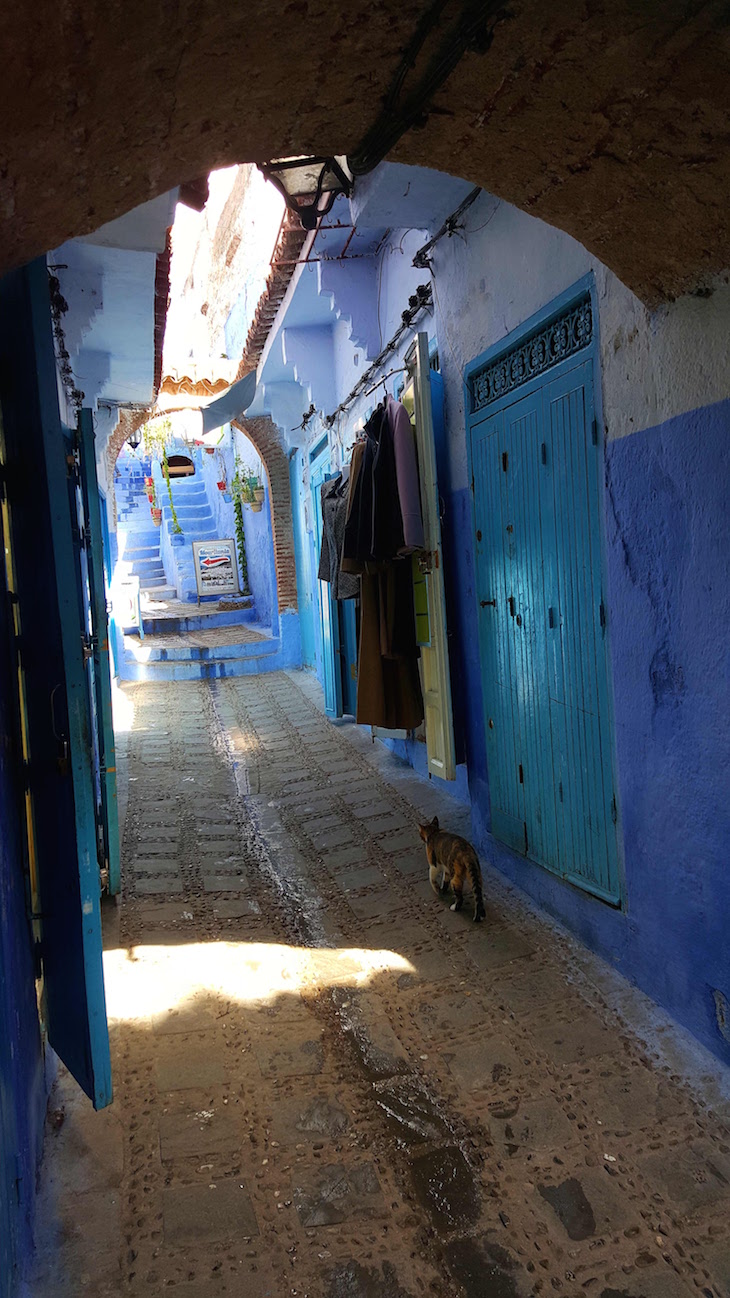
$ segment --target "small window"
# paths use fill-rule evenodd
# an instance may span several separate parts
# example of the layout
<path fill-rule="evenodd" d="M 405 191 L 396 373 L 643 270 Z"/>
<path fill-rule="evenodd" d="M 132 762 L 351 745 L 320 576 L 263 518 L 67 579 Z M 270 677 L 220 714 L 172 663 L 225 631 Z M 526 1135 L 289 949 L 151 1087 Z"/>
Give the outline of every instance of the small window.
<path fill-rule="evenodd" d="M 188 456 L 182 455 L 172 455 L 168 457 L 168 465 L 169 473 L 171 478 L 176 478 L 193 475 L 196 471 L 193 462 Z"/>

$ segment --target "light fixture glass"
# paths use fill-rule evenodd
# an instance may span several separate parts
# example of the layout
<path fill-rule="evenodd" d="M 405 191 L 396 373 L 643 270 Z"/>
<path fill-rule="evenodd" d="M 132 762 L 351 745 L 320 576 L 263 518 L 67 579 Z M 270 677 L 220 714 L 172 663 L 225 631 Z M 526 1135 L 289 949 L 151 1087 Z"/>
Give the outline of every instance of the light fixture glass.
<path fill-rule="evenodd" d="M 281 192 L 289 209 L 298 215 L 302 225 L 307 230 L 314 230 L 319 219 L 330 211 L 336 198 L 341 194 L 350 195 L 352 187 L 352 177 L 348 167 L 346 157 L 303 157 L 279 159 L 260 165 L 260 170 Z"/>

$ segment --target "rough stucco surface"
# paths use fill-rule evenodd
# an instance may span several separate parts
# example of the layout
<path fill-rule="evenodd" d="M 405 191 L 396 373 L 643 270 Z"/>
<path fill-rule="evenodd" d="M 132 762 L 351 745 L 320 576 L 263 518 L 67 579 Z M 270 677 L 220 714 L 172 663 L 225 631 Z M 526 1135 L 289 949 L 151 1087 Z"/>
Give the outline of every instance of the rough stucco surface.
<path fill-rule="evenodd" d="M 210 0 L 178 6 L 141 4 L 83 5 L 73 0 L 64 5 L 6 6 L 4 18 L 4 144 L 0 153 L 0 244 L 4 266 L 18 263 L 96 227 L 158 193 L 211 168 L 309 151 L 351 152 L 372 122 L 424 6 L 423 0 L 385 0 L 343 8 L 329 0 L 293 0 L 282 7 L 259 0 L 235 8 Z M 728 35 L 726 4 L 676 0 L 649 7 L 622 0 L 602 5 L 516 0 L 509 8 L 485 3 L 485 25 L 493 14 L 494 41 L 486 53 L 468 52 L 437 97 L 424 129 L 409 131 L 394 151 L 395 158 L 461 175 L 573 234 L 647 301 L 673 296 L 729 263 L 725 202 L 730 174 L 727 115 Z M 441 15 L 441 34 L 459 10 L 453 1 Z"/>

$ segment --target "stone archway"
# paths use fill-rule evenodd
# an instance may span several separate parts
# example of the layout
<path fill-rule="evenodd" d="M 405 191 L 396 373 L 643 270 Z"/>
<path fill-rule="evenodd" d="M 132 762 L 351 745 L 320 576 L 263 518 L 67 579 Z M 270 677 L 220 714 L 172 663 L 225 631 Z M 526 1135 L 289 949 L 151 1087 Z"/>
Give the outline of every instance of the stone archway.
<path fill-rule="evenodd" d="M 247 436 L 258 452 L 266 470 L 269 486 L 279 611 L 296 610 L 298 606 L 294 543 L 288 458 L 282 446 L 279 432 L 275 423 L 267 416 L 236 419 L 232 425 Z"/>
<path fill-rule="evenodd" d="M 7 268 L 101 225 L 175 185 L 230 163 L 263 161 L 300 152 L 335 154 L 352 152 L 375 121 L 423 16 L 429 12 L 428 0 L 383 0 L 377 5 L 319 0 L 278 6 L 258 0 L 237 7 L 206 0 L 179 9 L 150 4 L 95 6 L 76 0 L 41 7 L 22 0 L 4 13 L 4 128 L 0 157 L 0 260 Z M 692 289 L 730 263 L 727 200 L 730 189 L 730 151 L 727 147 L 727 9 L 722 0 L 670 0 L 648 6 L 622 0 L 590 5 L 540 0 L 482 0 L 483 30 L 427 107 L 418 128 L 407 131 L 387 155 L 394 160 L 457 174 L 576 237 L 645 301 L 655 302 Z M 464 10 L 465 0 L 447 0 L 416 69 L 418 75 Z"/>
<path fill-rule="evenodd" d="M 151 413 L 149 408 L 138 410 L 120 410 L 118 422 L 110 436 L 105 449 L 107 481 L 111 495 L 113 520 L 116 527 L 117 513 L 116 494 L 114 472 L 117 459 L 125 442 L 132 435 L 147 421 Z"/>

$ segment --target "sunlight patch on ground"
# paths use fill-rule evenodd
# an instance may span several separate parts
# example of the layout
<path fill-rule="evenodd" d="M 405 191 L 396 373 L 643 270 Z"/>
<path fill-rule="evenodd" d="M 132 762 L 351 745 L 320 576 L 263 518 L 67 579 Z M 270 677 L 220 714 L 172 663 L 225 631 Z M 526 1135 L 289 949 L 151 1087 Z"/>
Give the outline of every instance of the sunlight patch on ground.
<path fill-rule="evenodd" d="M 113 724 L 115 733 L 127 733 L 132 730 L 134 721 L 135 709 L 133 700 L 129 693 L 125 692 L 117 680 L 112 678 L 112 700 Z"/>
<path fill-rule="evenodd" d="M 407 973 L 415 971 L 409 960 L 390 950 L 306 948 L 277 944 L 223 941 L 172 946 L 138 946 L 104 952 L 104 969 L 108 1022 L 141 1022 L 169 1012 L 204 992 L 244 1005 L 259 1006 L 274 1005 L 281 997 L 298 995 L 302 990 L 329 987 L 365 987 L 375 975 L 386 971 Z"/>

